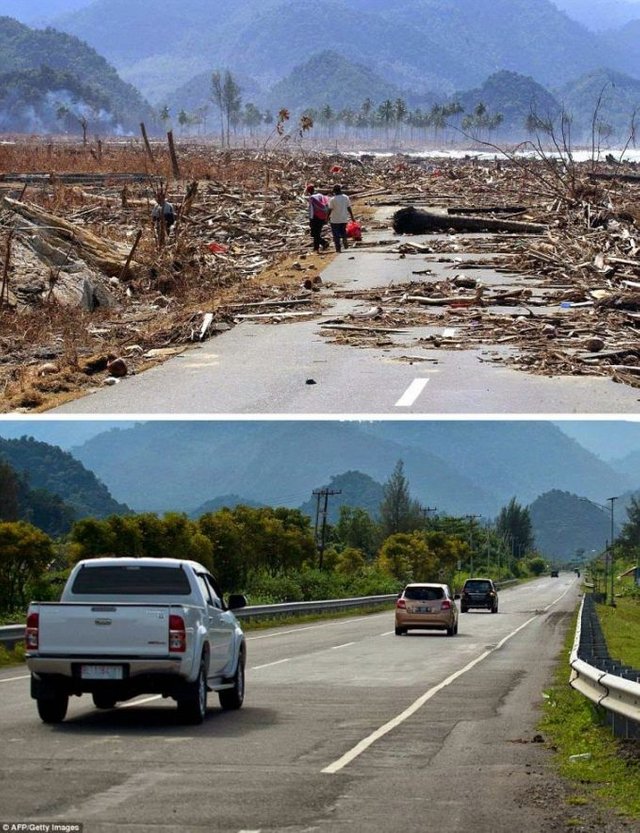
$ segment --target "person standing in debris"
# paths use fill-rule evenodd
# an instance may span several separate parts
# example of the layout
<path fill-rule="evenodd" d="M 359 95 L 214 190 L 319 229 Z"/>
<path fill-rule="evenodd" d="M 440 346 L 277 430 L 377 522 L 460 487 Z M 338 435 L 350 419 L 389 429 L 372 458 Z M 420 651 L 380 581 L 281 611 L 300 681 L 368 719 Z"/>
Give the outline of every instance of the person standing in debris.
<path fill-rule="evenodd" d="M 348 247 L 346 227 L 349 219 L 355 223 L 355 220 L 351 206 L 349 197 L 343 193 L 340 185 L 336 184 L 333 188 L 333 195 L 329 202 L 329 219 L 331 230 L 336 252 L 340 252 L 342 248 L 347 249 Z"/>
<path fill-rule="evenodd" d="M 305 192 L 307 196 L 308 204 L 308 212 L 310 229 L 313 240 L 313 248 L 315 252 L 319 252 L 321 247 L 324 251 L 329 245 L 327 240 L 322 236 L 322 230 L 328 218 L 329 212 L 328 206 L 329 202 L 328 198 L 323 194 L 315 191 L 315 186 L 312 184 L 308 184 Z"/>
<path fill-rule="evenodd" d="M 175 222 L 175 214 L 173 204 L 167 201 L 163 193 L 159 192 L 156 196 L 156 204 L 153 209 L 152 214 L 152 218 L 157 228 L 159 229 L 160 223 L 160 219 L 163 218 L 164 224 L 164 230 L 167 234 Z"/>

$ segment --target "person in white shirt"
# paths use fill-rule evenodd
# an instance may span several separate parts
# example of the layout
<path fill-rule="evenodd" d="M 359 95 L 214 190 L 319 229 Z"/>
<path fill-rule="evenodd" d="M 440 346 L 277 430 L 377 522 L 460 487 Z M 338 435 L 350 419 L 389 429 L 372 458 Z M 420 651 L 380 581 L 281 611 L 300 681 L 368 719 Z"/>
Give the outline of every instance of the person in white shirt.
<path fill-rule="evenodd" d="M 333 188 L 333 195 L 330 199 L 329 204 L 329 221 L 336 252 L 341 252 L 342 248 L 348 249 L 346 227 L 349 220 L 355 221 L 349 198 L 346 194 L 342 193 L 342 189 L 340 185 L 336 184 Z"/>

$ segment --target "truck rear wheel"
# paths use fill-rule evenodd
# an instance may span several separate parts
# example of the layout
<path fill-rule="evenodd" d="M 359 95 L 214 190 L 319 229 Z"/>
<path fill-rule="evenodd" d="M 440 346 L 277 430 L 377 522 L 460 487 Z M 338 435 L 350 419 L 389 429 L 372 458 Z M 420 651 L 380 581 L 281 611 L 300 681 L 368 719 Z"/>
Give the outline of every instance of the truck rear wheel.
<path fill-rule="evenodd" d="M 182 722 L 192 725 L 197 725 L 202 723 L 206 715 L 208 688 L 207 690 L 206 667 L 204 659 L 203 659 L 200 666 L 198 676 L 195 682 L 191 684 L 189 694 L 178 699 L 177 704 L 179 716 Z"/>
<path fill-rule="evenodd" d="M 51 724 L 61 723 L 65 718 L 68 707 L 69 695 L 57 693 L 53 696 L 48 698 L 38 698 L 36 702 L 39 716 L 44 723 Z"/>
<path fill-rule="evenodd" d="M 243 704 L 245 692 L 245 661 L 244 654 L 240 653 L 235 674 L 233 678 L 233 688 L 225 689 L 218 692 L 220 706 L 225 710 L 232 710 L 239 709 Z"/>

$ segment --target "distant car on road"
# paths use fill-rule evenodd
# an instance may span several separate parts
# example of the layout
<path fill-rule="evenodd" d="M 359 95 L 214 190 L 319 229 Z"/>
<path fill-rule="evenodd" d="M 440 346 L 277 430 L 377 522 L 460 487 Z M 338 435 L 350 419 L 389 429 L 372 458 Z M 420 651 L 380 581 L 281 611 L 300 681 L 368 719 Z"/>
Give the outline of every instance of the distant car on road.
<path fill-rule="evenodd" d="M 559 571 L 556 569 L 552 569 L 550 575 L 552 577 L 559 577 Z"/>
<path fill-rule="evenodd" d="M 458 610 L 452 593 L 448 585 L 444 584 L 420 583 L 411 583 L 406 586 L 396 602 L 395 619 L 395 634 L 399 636 L 405 634 L 411 629 L 427 629 L 444 630 L 448 636 L 454 636 L 458 631 Z"/>
<path fill-rule="evenodd" d="M 466 613 L 469 609 L 476 608 L 486 609 L 493 613 L 498 613 L 498 596 L 497 587 L 491 579 L 485 578 L 468 578 L 464 584 L 460 596 L 461 612 Z"/>

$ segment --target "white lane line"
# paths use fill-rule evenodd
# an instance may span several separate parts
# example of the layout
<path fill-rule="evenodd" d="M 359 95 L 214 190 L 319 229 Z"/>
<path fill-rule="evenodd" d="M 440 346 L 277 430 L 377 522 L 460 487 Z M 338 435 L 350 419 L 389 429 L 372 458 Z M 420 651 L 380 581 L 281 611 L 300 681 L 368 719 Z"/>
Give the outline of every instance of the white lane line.
<path fill-rule="evenodd" d="M 395 634 L 395 630 L 390 631 L 386 632 L 385 632 L 379 635 L 382 637 L 388 636 L 394 634 Z"/>
<path fill-rule="evenodd" d="M 405 392 L 395 404 L 395 407 L 409 407 L 413 405 L 420 395 L 428 383 L 429 379 L 425 378 L 416 378 L 409 386 Z"/>
<path fill-rule="evenodd" d="M 257 670 L 285 663 L 290 661 L 290 658 L 285 658 L 276 661 L 256 666 L 253 666 L 250 670 L 254 671 Z"/>
<path fill-rule="evenodd" d="M 370 747 L 375 742 L 400 725 L 410 717 L 439 692 L 477 665 L 493 653 L 498 650 L 510 639 L 539 617 L 533 616 L 528 620 L 504 638 L 493 648 L 484 652 L 476 658 L 422 695 L 401 713 L 354 746 L 338 759 L 328 766 L 321 770 L 322 773 L 335 774 L 348 765 Z"/>
<path fill-rule="evenodd" d="M 23 675 L 19 676 L 13 677 L 8 678 L 0 679 L 0 683 L 10 682 L 19 680 L 28 679 L 30 678 L 30 675 Z"/>
<path fill-rule="evenodd" d="M 261 829 L 250 830 L 246 829 L 248 830 L 240 830 L 239 833 L 261 833 Z"/>
<path fill-rule="evenodd" d="M 355 642 L 350 642 L 335 646 L 331 646 L 331 650 L 335 650 L 346 647 L 356 644 Z"/>
<path fill-rule="evenodd" d="M 157 700 L 162 698 L 162 695 L 159 694 L 128 702 L 121 705 L 119 703 L 116 708 L 128 708 L 136 706 Z"/>
<path fill-rule="evenodd" d="M 446 338 L 450 338 L 454 337 L 456 332 L 456 328 L 444 328 L 442 335 Z"/>

